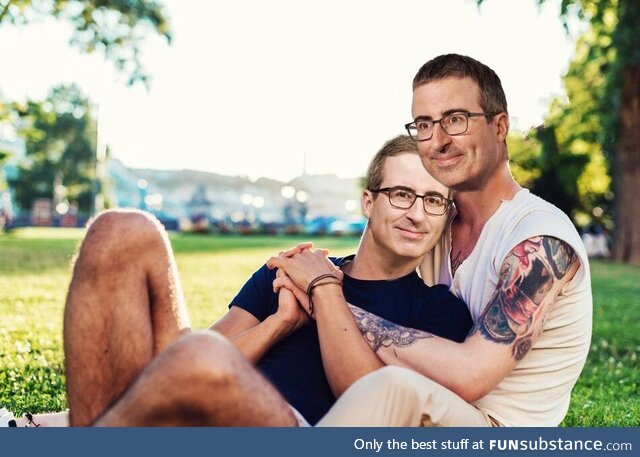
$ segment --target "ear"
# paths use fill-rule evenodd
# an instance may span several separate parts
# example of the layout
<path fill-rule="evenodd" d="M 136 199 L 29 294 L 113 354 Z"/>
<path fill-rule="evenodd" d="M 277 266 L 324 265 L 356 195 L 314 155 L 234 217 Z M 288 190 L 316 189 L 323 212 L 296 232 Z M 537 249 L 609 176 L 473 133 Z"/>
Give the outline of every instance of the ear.
<path fill-rule="evenodd" d="M 501 113 L 496 115 L 496 119 L 497 133 L 498 137 L 497 139 L 499 143 L 505 142 L 507 137 L 510 125 L 509 120 L 509 116 L 505 113 Z"/>
<path fill-rule="evenodd" d="M 361 197 L 361 206 L 363 214 L 369 219 L 370 217 L 371 209 L 373 205 L 374 201 L 374 194 L 365 188 Z"/>

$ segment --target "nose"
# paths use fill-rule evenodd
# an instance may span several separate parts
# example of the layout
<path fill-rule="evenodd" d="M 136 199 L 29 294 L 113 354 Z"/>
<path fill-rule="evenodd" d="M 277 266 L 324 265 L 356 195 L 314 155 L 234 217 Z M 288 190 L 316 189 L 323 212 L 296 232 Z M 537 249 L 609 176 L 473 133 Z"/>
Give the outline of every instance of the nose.
<path fill-rule="evenodd" d="M 442 127 L 442 125 L 438 123 L 437 125 L 434 125 L 432 138 L 424 143 L 429 143 L 428 147 L 430 148 L 431 152 L 440 152 L 444 150 L 451 141 L 451 137 L 446 133 Z"/>
<path fill-rule="evenodd" d="M 417 227 L 421 230 L 423 230 L 429 216 L 426 212 L 424 208 L 424 203 L 421 198 L 417 198 L 412 206 L 407 210 L 405 215 L 408 219 L 412 221 L 413 225 Z"/>

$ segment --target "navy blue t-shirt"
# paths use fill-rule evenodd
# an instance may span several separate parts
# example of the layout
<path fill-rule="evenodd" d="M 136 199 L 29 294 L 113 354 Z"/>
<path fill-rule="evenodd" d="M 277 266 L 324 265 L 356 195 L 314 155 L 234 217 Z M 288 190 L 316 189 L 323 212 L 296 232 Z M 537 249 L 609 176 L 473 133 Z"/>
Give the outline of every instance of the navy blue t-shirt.
<path fill-rule="evenodd" d="M 466 304 L 456 297 L 443 285 L 428 287 L 417 274 L 413 272 L 403 277 L 392 280 L 359 280 L 345 275 L 343 289 L 346 300 L 350 303 L 396 324 L 424 331 L 459 342 L 464 340 L 473 323 Z M 258 363 L 257 367 L 285 398 L 293 406 L 313 425 L 328 411 L 335 401 L 323 368 L 316 324 L 312 322 L 296 331 L 272 347 Z M 237 306 L 247 311 L 261 322 L 278 310 L 278 295 L 273 292 L 272 284 L 276 275 L 275 271 L 263 266 L 248 280 L 228 307 Z M 337 266 L 349 258 L 332 260 Z"/>

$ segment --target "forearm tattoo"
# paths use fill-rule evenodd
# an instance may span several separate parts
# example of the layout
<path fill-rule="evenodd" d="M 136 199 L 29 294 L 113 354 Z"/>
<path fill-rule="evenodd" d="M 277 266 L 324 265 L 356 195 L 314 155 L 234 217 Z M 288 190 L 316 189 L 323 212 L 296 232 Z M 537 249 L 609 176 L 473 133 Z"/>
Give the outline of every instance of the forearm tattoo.
<path fill-rule="evenodd" d="M 529 239 L 516 246 L 509 254 L 503 262 L 496 291 L 487 305 L 477 324 L 477 328 L 484 337 L 495 342 L 512 345 L 512 355 L 517 360 L 521 360 L 528 352 L 541 329 L 547 311 L 544 305 L 550 303 L 548 295 L 555 282 L 563 279 L 571 267 L 578 260 L 572 248 L 564 242 L 558 239 L 544 236 Z"/>
<path fill-rule="evenodd" d="M 410 346 L 419 340 L 434 337 L 430 333 L 401 326 L 393 323 L 363 310 L 355 306 L 348 304 L 349 307 L 355 320 L 357 326 L 363 336 L 375 352 L 384 347 L 405 347 Z"/>

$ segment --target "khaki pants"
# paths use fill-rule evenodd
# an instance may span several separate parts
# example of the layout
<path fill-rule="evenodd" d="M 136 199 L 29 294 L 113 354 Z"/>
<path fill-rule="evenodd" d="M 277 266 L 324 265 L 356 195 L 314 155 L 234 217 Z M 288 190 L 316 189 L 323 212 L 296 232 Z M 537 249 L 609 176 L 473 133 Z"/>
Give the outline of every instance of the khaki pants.
<path fill-rule="evenodd" d="M 465 426 L 485 427 L 495 425 L 490 417 L 449 390 L 429 379 L 413 371 L 403 368 L 388 366 L 369 374 L 356 382 L 343 394 L 317 425 L 326 427 L 337 426 Z"/>

